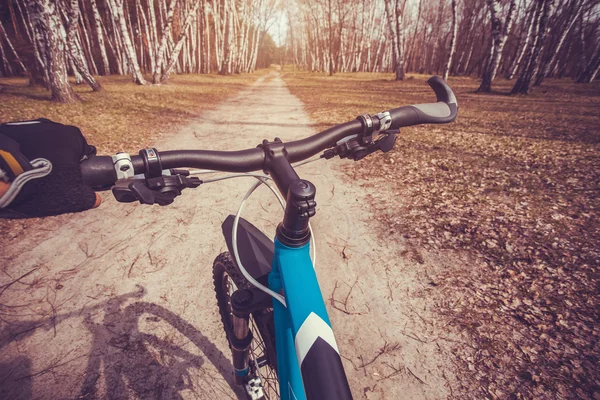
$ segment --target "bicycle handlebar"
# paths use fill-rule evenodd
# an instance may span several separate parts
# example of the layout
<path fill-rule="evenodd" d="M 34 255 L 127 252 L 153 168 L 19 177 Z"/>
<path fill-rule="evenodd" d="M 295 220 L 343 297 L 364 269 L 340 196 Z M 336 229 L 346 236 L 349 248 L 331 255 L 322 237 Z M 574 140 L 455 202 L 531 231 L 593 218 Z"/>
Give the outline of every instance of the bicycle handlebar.
<path fill-rule="evenodd" d="M 179 168 L 193 168 L 208 169 L 231 172 L 250 172 L 264 169 L 265 154 L 262 148 L 235 151 L 181 150 L 160 152 L 161 165 L 164 169 Z M 372 129 L 378 132 L 381 128 L 394 129 L 420 124 L 430 124 L 448 123 L 453 121 L 457 118 L 458 108 L 456 98 L 452 90 L 443 79 L 437 76 L 433 76 L 427 82 L 436 94 L 437 103 L 421 104 L 400 107 L 390 110 L 391 124 L 386 127 L 382 120 L 384 113 L 378 114 L 372 117 Z M 290 163 L 299 162 L 327 149 L 335 146 L 338 141 L 349 136 L 363 133 L 367 128 L 363 119 L 358 119 L 335 126 L 307 138 L 284 143 Z M 93 187 L 111 185 L 118 179 L 111 156 L 95 156 L 82 162 L 81 167 L 84 182 Z M 131 161 L 136 174 L 144 173 L 145 165 L 140 156 L 132 156 Z"/>

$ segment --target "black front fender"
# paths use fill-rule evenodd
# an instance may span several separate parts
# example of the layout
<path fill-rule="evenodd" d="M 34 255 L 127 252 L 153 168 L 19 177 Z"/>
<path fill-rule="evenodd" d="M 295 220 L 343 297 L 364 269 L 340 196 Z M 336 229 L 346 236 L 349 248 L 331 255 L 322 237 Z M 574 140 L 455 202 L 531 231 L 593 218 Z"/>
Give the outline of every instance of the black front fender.
<path fill-rule="evenodd" d="M 238 251 L 240 259 L 245 268 L 250 274 L 254 278 L 264 285 L 268 287 L 268 275 L 270 271 L 274 253 L 274 244 L 265 234 L 245 219 L 240 218 L 238 226 L 237 237 Z M 232 232 L 234 219 L 234 215 L 229 215 L 222 224 L 222 229 L 226 242 L 229 251 L 236 267 L 239 272 L 239 267 L 235 259 L 233 249 Z"/>

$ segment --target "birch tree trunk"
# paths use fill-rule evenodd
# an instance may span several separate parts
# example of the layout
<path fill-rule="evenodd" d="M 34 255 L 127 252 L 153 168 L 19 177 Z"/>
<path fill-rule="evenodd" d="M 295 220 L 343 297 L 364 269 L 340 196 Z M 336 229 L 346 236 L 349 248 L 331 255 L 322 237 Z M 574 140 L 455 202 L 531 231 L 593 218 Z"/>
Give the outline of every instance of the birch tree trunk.
<path fill-rule="evenodd" d="M 535 43 L 532 48 L 525 66 L 513 88 L 511 94 L 521 93 L 526 94 L 530 93 L 531 84 L 537 75 L 539 70 L 539 61 L 547 34 L 547 25 L 549 16 L 554 0 L 540 0 L 539 7 L 540 17 L 538 21 L 538 26 Z"/>
<path fill-rule="evenodd" d="M 189 28 L 194 18 L 197 9 L 200 2 L 200 0 L 196 0 L 192 7 L 188 12 L 183 26 L 180 32 L 177 43 L 174 48 L 170 56 L 170 58 L 166 66 L 162 72 L 161 81 L 162 83 L 166 83 L 173 68 L 178 59 L 179 54 L 188 35 Z"/>
<path fill-rule="evenodd" d="M 48 84 L 49 79 L 48 74 L 48 70 L 46 67 L 46 54 L 44 49 L 40 47 L 40 45 L 36 39 L 36 34 L 33 26 L 31 17 L 27 5 L 25 4 L 21 7 L 21 1 L 16 3 L 22 17 L 22 22 L 25 28 L 25 31 L 30 41 L 33 45 L 34 59 L 29 69 L 29 83 L 31 87 L 39 83 L 49 89 Z"/>
<path fill-rule="evenodd" d="M 0 40 L 0 42 L 2 37 L 3 37 L 14 56 L 16 61 L 21 69 L 25 72 L 27 72 L 28 71 L 18 54 L 15 50 L 1 22 L 0 23 L 0 35 L 1 33 Z"/>
<path fill-rule="evenodd" d="M 203 10 L 202 10 L 204 18 L 204 22 L 202 36 L 204 41 L 202 46 L 204 50 L 205 57 L 203 67 L 203 73 L 211 73 L 211 66 L 212 58 L 211 49 L 210 34 L 208 14 L 207 8 L 208 4 L 204 2 L 206 0 L 202 0 L 203 2 Z"/>
<path fill-rule="evenodd" d="M 332 48 L 333 44 L 333 37 L 332 16 L 333 12 L 331 4 L 331 0 L 328 0 L 328 8 L 327 12 L 328 18 L 328 31 L 329 35 L 328 46 L 328 60 L 329 76 L 332 76 L 334 72 L 333 57 L 333 52 Z"/>
<path fill-rule="evenodd" d="M 104 75 L 110 75 L 110 68 L 103 35 L 102 28 L 102 22 L 100 14 L 97 5 L 96 0 L 90 0 L 90 2 L 94 19 L 94 27 L 96 31 L 96 36 L 98 43 L 99 48 L 102 61 Z"/>
<path fill-rule="evenodd" d="M 578 83 L 591 83 L 597 76 L 600 71 L 600 40 L 595 49 L 590 61 L 582 72 L 579 76 L 577 80 Z"/>
<path fill-rule="evenodd" d="M 151 64 L 152 71 L 154 71 L 156 67 L 156 54 L 158 51 L 158 38 L 156 17 L 154 4 L 154 0 L 147 0 L 148 4 L 148 14 L 149 22 L 150 36 L 149 40 L 151 43 L 150 47 L 152 47 L 152 59 L 150 60 Z"/>
<path fill-rule="evenodd" d="M 574 2 L 572 11 L 569 13 L 569 17 L 566 23 L 564 28 L 561 33 L 558 43 L 553 50 L 553 53 L 550 60 L 542 70 L 542 71 L 538 76 L 533 86 L 539 86 L 542 82 L 545 77 L 550 75 L 554 71 L 559 54 L 567 36 L 571 30 L 576 20 L 579 13 L 583 6 L 583 1 L 581 2 Z"/>
<path fill-rule="evenodd" d="M 147 45 L 148 53 L 148 58 L 150 65 L 150 70 L 154 72 L 155 66 L 155 53 L 154 55 L 155 45 L 154 40 L 151 31 L 148 20 L 146 16 L 145 11 L 142 6 L 140 0 L 136 0 L 136 7 L 138 18 L 138 20 L 142 26 L 144 32 Z M 144 35 L 140 35 L 142 40 Z M 148 64 L 144 64 L 142 61 L 142 64 L 147 66 Z"/>
<path fill-rule="evenodd" d="M 527 20 L 527 31 L 525 36 L 520 45 L 517 55 L 513 61 L 509 71 L 506 76 L 507 79 L 513 79 L 521 64 L 523 57 L 526 53 L 529 45 L 532 40 L 532 36 L 535 35 L 533 30 L 537 16 L 537 7 L 534 6 L 531 11 L 529 18 Z"/>
<path fill-rule="evenodd" d="M 90 72 L 81 50 L 81 46 L 78 46 L 77 39 L 77 33 L 79 14 L 80 16 L 79 8 L 79 4 L 78 0 L 71 0 L 69 15 L 69 26 L 67 36 L 67 40 L 69 52 L 74 68 L 81 76 L 86 83 L 91 87 L 93 91 L 97 92 L 102 90 L 101 86 L 94 78 Z"/>
<path fill-rule="evenodd" d="M 6 55 L 4 48 L 2 44 L 2 40 L 0 38 L 0 56 L 2 60 L 3 66 L 4 69 L 7 74 L 7 76 L 11 76 L 13 75 L 13 71 Z M 0 76 L 2 76 L 1 73 Z"/>
<path fill-rule="evenodd" d="M 385 0 L 385 7 L 389 29 L 391 33 L 392 41 L 393 68 L 395 73 L 395 80 L 404 80 L 405 76 L 404 67 L 404 62 L 402 48 L 402 36 L 401 29 L 397 28 L 402 25 L 400 21 L 402 17 L 398 5 L 398 0 L 394 0 L 393 5 L 391 0 Z"/>
<path fill-rule="evenodd" d="M 156 84 L 160 83 L 160 79 L 162 70 L 162 66 L 164 61 L 164 57 L 167 46 L 168 41 L 173 20 L 173 16 L 175 7 L 177 0 L 171 0 L 167 13 L 166 18 L 166 23 L 163 29 L 161 38 L 160 45 L 156 54 L 155 67 L 153 74 L 153 83 Z"/>
<path fill-rule="evenodd" d="M 447 64 L 446 64 L 443 76 L 443 80 L 447 80 L 451 68 L 456 46 L 457 33 L 458 31 L 457 21 L 456 0 L 452 0 L 451 6 L 452 10 L 452 26 L 451 30 L 452 34 Z"/>
<path fill-rule="evenodd" d="M 76 102 L 79 98 L 74 91 L 68 81 L 67 68 L 65 61 L 65 42 L 64 29 L 61 23 L 58 11 L 53 0 L 27 0 L 26 3 L 32 23 L 34 40 L 43 51 L 45 64 L 42 68 L 47 68 L 48 82 L 47 82 L 52 95 L 52 100 L 65 103 Z"/>
<path fill-rule="evenodd" d="M 83 2 L 83 7 L 80 11 L 81 25 L 81 29 L 78 29 L 77 34 L 77 40 L 81 45 L 82 52 L 87 62 L 89 68 L 92 75 L 99 75 L 99 71 L 96 65 L 93 54 L 93 47 L 89 32 L 93 32 L 92 25 L 89 18 L 89 13 L 86 8 L 86 4 L 87 3 Z"/>
<path fill-rule="evenodd" d="M 490 10 L 492 31 L 492 40 L 490 50 L 490 58 L 483 73 L 482 82 L 477 92 L 490 92 L 493 79 L 494 79 L 498 69 L 502 55 L 503 49 L 505 44 L 512 24 L 512 20 L 515 12 L 516 0 L 511 0 L 506 18 L 503 24 L 499 17 L 500 8 L 500 4 L 499 0 L 488 0 L 488 6 Z"/>
<path fill-rule="evenodd" d="M 136 53 L 131 40 L 123 11 L 123 0 L 107 0 L 116 26 L 118 27 L 124 49 L 125 56 L 129 65 L 133 80 L 136 84 L 145 85 L 146 83 L 139 66 Z"/>
<path fill-rule="evenodd" d="M 223 23 L 224 34 L 223 37 L 223 62 L 220 69 L 219 74 L 224 75 L 230 75 L 232 72 L 232 61 L 233 41 L 234 37 L 233 26 L 233 13 L 230 8 L 230 4 L 228 0 L 224 0 L 222 12 L 225 17 Z"/>

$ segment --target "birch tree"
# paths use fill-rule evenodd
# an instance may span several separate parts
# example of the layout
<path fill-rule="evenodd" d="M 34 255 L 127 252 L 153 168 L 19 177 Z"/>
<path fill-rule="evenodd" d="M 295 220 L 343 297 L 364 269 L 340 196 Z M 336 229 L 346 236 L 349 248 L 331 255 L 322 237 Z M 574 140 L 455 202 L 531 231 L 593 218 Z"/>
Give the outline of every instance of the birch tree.
<path fill-rule="evenodd" d="M 486 67 L 484 70 L 481 84 L 478 90 L 480 92 L 490 92 L 493 79 L 494 79 L 498 69 L 502 55 L 503 50 L 511 27 L 516 5 L 516 0 L 510 1 L 506 18 L 503 23 L 500 17 L 500 0 L 487 0 L 488 6 L 490 12 L 492 37 L 490 49 L 490 57 Z"/>
<path fill-rule="evenodd" d="M 518 94 L 516 93 L 527 94 L 530 92 L 532 82 L 537 75 L 540 67 L 539 61 L 546 37 L 548 20 L 553 4 L 554 0 L 540 0 L 538 5 L 539 19 L 534 20 L 537 25 L 535 41 L 528 53 L 524 67 L 520 75 L 512 89 L 510 94 Z"/>
<path fill-rule="evenodd" d="M 79 14 L 79 4 L 78 0 L 70 0 L 69 25 L 67 39 L 69 54 L 75 70 L 92 89 L 94 91 L 101 91 L 102 89 L 101 85 L 95 79 L 90 72 L 85 58 L 82 52 L 81 46 L 77 42 L 77 33 Z"/>
<path fill-rule="evenodd" d="M 115 24 L 119 30 L 121 41 L 130 71 L 132 74 L 132 79 L 136 84 L 145 85 L 146 82 L 143 76 L 137 59 L 137 55 L 132 43 L 129 31 L 126 22 L 123 9 L 123 0 L 107 0 L 110 10 L 114 19 Z"/>
<path fill-rule="evenodd" d="M 405 76 L 404 63 L 403 42 L 402 23 L 402 8 L 400 5 L 400 0 L 385 0 L 385 10 L 388 24 L 392 40 L 392 47 L 394 64 L 395 80 L 404 80 Z"/>
<path fill-rule="evenodd" d="M 564 7 L 568 9 L 566 21 L 559 38 L 558 43 L 554 46 L 550 60 L 546 64 L 539 75 L 536 78 L 534 86 L 539 86 L 545 77 L 550 75 L 555 70 L 558 57 L 567 37 L 567 36 L 573 27 L 578 16 L 583 7 L 583 0 L 573 1 L 570 8 Z"/>
<path fill-rule="evenodd" d="M 452 66 L 452 63 L 456 47 L 456 42 L 458 29 L 457 20 L 457 13 L 456 9 L 457 7 L 456 0 L 452 0 L 451 6 L 452 10 L 452 26 L 451 30 L 452 34 L 448 56 L 448 61 L 447 61 L 443 76 L 444 80 L 448 80 L 449 73 Z"/>
<path fill-rule="evenodd" d="M 194 18 L 195 14 L 201 0 L 195 0 L 194 4 L 188 12 L 188 13 L 183 26 L 181 29 L 177 42 L 163 71 L 162 70 L 161 82 L 165 84 L 173 68 L 185 41 L 187 39 L 190 26 Z"/>
<path fill-rule="evenodd" d="M 577 79 L 577 83 L 591 83 L 598 75 L 600 71 L 600 40 L 596 46 L 593 56 L 585 68 L 582 72 Z"/>
<path fill-rule="evenodd" d="M 14 57 L 14 59 L 17 64 L 21 69 L 24 73 L 28 71 L 15 49 L 5 29 L 1 22 L 0 25 L 0 42 L 1 42 L 3 38 L 8 47 L 11 51 Z M 4 50 L 3 52 L 3 58 L 4 56 Z M 9 66 L 10 68 L 10 63 Z"/>
<path fill-rule="evenodd" d="M 51 0 L 26 0 L 26 4 L 31 20 L 33 31 L 33 38 L 41 52 L 45 64 L 41 68 L 47 69 L 48 73 L 47 78 L 47 83 L 52 95 L 52 100 L 65 103 L 76 102 L 79 98 L 74 91 L 69 83 L 67 73 L 67 66 L 65 62 L 65 53 L 66 47 L 64 31 L 55 2 Z"/>
<path fill-rule="evenodd" d="M 535 33 L 533 28 L 537 24 L 534 22 L 537 18 L 538 14 L 538 7 L 534 4 L 532 4 L 531 10 L 528 14 L 527 18 L 524 22 L 527 28 L 525 33 L 524 38 L 519 38 L 519 42 L 516 55 L 513 60 L 509 71 L 506 76 L 507 79 L 513 79 L 515 75 L 521 64 L 522 59 L 526 52 Z"/>

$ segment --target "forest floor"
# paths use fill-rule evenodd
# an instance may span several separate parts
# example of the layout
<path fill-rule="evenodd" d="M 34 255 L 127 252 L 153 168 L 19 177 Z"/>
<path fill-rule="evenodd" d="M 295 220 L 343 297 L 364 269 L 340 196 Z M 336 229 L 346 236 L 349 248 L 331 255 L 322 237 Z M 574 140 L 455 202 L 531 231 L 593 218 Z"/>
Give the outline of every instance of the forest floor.
<path fill-rule="evenodd" d="M 457 342 L 453 352 L 459 386 L 455 396 L 474 398 L 561 398 L 600 399 L 600 307 L 600 113 L 600 81 L 585 86 L 566 80 L 547 80 L 529 96 L 507 96 L 513 82 L 497 80 L 494 94 L 475 94 L 479 81 L 469 78 L 450 78 L 449 83 L 456 92 L 460 114 L 455 124 L 423 126 L 403 129 L 392 152 L 369 157 L 344 169 L 350 179 L 358 179 L 364 187 L 378 189 L 368 200 L 379 217 L 381 241 L 407 241 L 408 249 L 398 257 L 410 257 L 422 264 L 432 255 L 462 258 L 464 264 L 452 264 L 428 276 L 437 313 L 464 342 Z M 323 127 L 350 120 L 366 112 L 373 113 L 403 105 L 432 102 L 435 97 L 425 82 L 428 76 L 415 75 L 402 82 L 394 82 L 390 74 L 338 74 L 333 77 L 318 73 L 288 72 L 283 76 L 291 91 L 305 103 L 311 117 Z"/>

